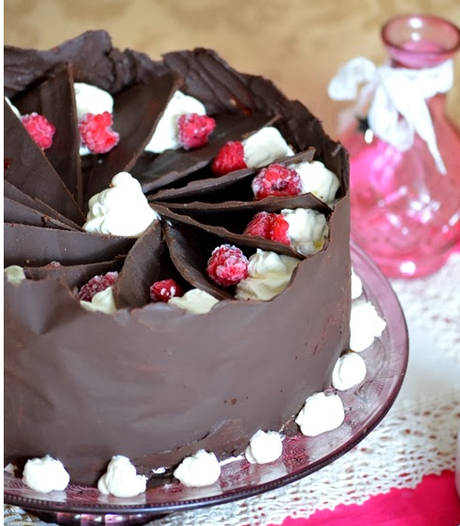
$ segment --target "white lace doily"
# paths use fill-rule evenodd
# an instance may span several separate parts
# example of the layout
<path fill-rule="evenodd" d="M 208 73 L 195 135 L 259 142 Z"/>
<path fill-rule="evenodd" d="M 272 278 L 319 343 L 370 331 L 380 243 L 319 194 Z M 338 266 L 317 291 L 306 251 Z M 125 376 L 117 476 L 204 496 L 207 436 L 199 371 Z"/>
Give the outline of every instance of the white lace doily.
<path fill-rule="evenodd" d="M 460 255 L 456 253 L 438 273 L 427 278 L 411 280 L 393 280 L 392 284 L 401 302 L 408 323 L 411 340 L 409 366 L 404 385 L 394 406 L 378 427 L 355 448 L 329 466 L 295 483 L 262 495 L 224 505 L 176 514 L 152 523 L 156 526 L 264 526 L 270 524 L 281 524 L 286 516 L 307 517 L 318 509 L 333 509 L 339 504 L 362 503 L 373 495 L 387 492 L 392 488 L 414 488 L 426 474 L 440 474 L 444 469 L 455 469 L 456 440 L 460 420 Z M 43 523 L 26 515 L 19 508 L 7 507 L 5 511 L 5 525 L 10 526 Z M 433 370 L 433 362 L 443 372 L 438 382 Z"/>

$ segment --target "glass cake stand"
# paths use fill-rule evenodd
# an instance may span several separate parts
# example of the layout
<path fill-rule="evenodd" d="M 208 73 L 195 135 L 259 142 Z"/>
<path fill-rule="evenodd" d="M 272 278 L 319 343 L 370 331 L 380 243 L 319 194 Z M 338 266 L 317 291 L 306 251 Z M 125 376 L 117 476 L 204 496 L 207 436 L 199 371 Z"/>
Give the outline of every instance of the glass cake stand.
<path fill-rule="evenodd" d="M 256 495 L 286 485 L 321 469 L 349 451 L 371 432 L 384 417 L 392 405 L 400 389 L 406 370 L 408 358 L 408 343 L 406 323 L 399 303 L 386 278 L 362 250 L 352 244 L 351 253 L 354 270 L 363 281 L 363 293 L 367 300 L 372 302 L 381 316 L 386 320 L 387 326 L 381 337 L 375 340 L 374 344 L 361 354 L 367 365 L 366 379 L 356 387 L 340 393 L 345 409 L 345 422 L 337 429 L 312 438 L 300 435 L 285 437 L 282 457 L 276 461 L 266 465 L 253 465 L 242 459 L 223 465 L 221 477 L 216 484 L 203 488 L 187 488 L 178 483 L 169 482 L 153 488 L 136 497 L 123 499 L 102 495 L 94 488 L 71 485 L 64 491 L 45 494 L 35 492 L 23 484 L 21 480 L 5 472 L 4 481 L 4 500 L 6 504 L 16 505 L 46 521 L 66 525 L 143 524 L 172 513 L 220 504 Z"/>

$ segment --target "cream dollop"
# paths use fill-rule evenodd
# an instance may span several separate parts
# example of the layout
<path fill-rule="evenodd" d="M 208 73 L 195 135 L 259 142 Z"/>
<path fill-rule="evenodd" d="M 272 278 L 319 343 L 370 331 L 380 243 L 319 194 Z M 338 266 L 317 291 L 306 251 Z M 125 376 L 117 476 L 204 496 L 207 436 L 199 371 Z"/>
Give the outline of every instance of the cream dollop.
<path fill-rule="evenodd" d="M 98 480 L 98 490 L 105 495 L 110 494 L 117 497 L 132 497 L 144 492 L 146 488 L 147 477 L 136 474 L 136 468 L 126 456 L 118 455 L 113 457 L 108 465 L 106 473 Z"/>
<path fill-rule="evenodd" d="M 277 160 L 285 157 L 294 155 L 293 151 L 282 136 L 278 129 L 271 126 L 263 128 L 243 141 L 244 156 L 247 167 L 259 168 L 267 165 Z"/>
<path fill-rule="evenodd" d="M 301 254 L 307 256 L 315 253 L 322 249 L 328 234 L 328 227 L 326 217 L 319 212 L 311 209 L 305 209 L 300 208 L 296 209 L 285 209 L 280 212 L 289 225 L 287 234 L 289 238 L 291 247 Z"/>
<path fill-rule="evenodd" d="M 356 352 L 361 352 L 368 348 L 373 343 L 375 338 L 381 336 L 386 326 L 386 322 L 379 316 L 374 306 L 369 301 L 356 301 L 352 305 L 350 320 L 350 348 Z"/>
<path fill-rule="evenodd" d="M 140 183 L 127 172 L 120 172 L 112 178 L 110 187 L 95 195 L 89 201 L 89 211 L 87 215 L 87 220 L 83 227 L 87 232 L 133 237 L 139 237 L 150 225 L 155 219 L 159 219 L 159 215 L 152 209 L 142 191 Z"/>
<path fill-rule="evenodd" d="M 114 99 L 110 93 L 98 87 L 86 83 L 76 82 L 74 85 L 75 99 L 76 103 L 78 120 L 81 120 L 87 113 L 98 114 L 106 112 L 113 113 Z"/>
<path fill-rule="evenodd" d="M 361 295 L 363 291 L 363 287 L 362 282 L 360 278 L 355 272 L 352 268 L 351 277 L 351 298 L 352 300 L 356 299 Z"/>
<path fill-rule="evenodd" d="M 256 253 L 249 258 L 248 272 L 249 276 L 241 281 L 237 284 L 235 298 L 242 300 L 260 300 L 267 301 L 284 291 L 290 281 L 293 272 L 299 263 L 299 259 L 284 255 L 280 255 L 274 252 L 257 249 Z"/>
<path fill-rule="evenodd" d="M 341 425 L 344 420 L 344 409 L 343 404 L 339 396 L 334 394 L 327 395 L 321 391 L 310 396 L 306 401 L 303 407 L 297 416 L 295 421 L 299 426 L 303 435 L 308 436 L 316 436 L 325 432 L 335 429 Z"/>
<path fill-rule="evenodd" d="M 162 116 L 158 123 L 154 133 L 145 150 L 154 153 L 161 153 L 168 149 L 175 150 L 182 147 L 179 140 L 178 119 L 181 115 L 189 113 L 195 113 L 199 115 L 206 115 L 206 108 L 199 100 L 191 96 L 189 96 L 178 90 L 176 91 L 166 107 Z"/>
<path fill-rule="evenodd" d="M 19 285 L 26 279 L 27 279 L 25 274 L 23 268 L 17 265 L 12 265 L 5 268 L 4 271 L 7 281 L 11 284 L 15 286 Z"/>
<path fill-rule="evenodd" d="M 266 432 L 262 430 L 258 430 L 250 440 L 249 446 L 245 449 L 245 458 L 251 463 L 264 464 L 272 462 L 276 460 L 281 456 L 283 447 L 282 444 L 282 439 L 280 434 L 274 431 L 270 431 Z"/>
<path fill-rule="evenodd" d="M 39 458 L 29 459 L 26 463 L 23 472 L 23 482 L 29 487 L 37 492 L 48 493 L 52 491 L 63 491 L 69 483 L 70 479 L 69 473 L 65 469 L 63 465 L 59 460 L 55 459 L 49 455 Z"/>
<path fill-rule="evenodd" d="M 219 301 L 214 297 L 208 293 L 199 289 L 191 289 L 185 293 L 182 297 L 173 297 L 167 302 L 170 304 L 195 314 L 207 314 Z"/>
<path fill-rule="evenodd" d="M 339 357 L 333 370 L 332 377 L 332 386 L 338 390 L 343 391 L 361 383 L 364 379 L 366 375 L 366 365 L 362 357 L 354 352 L 348 352 Z"/>
<path fill-rule="evenodd" d="M 80 305 L 88 311 L 93 312 L 97 311 L 102 312 L 106 314 L 112 314 L 117 310 L 113 293 L 113 287 L 108 287 L 105 289 L 97 293 L 93 296 L 92 301 L 80 300 Z"/>
<path fill-rule="evenodd" d="M 290 168 L 294 169 L 299 173 L 301 180 L 303 194 L 310 192 L 322 201 L 330 206 L 334 203 L 336 194 L 340 184 L 337 176 L 332 171 L 328 170 L 322 162 L 316 161 L 308 162 L 303 162 L 290 165 Z"/>
<path fill-rule="evenodd" d="M 221 471 L 221 468 L 217 459 L 214 453 L 203 450 L 200 450 L 192 456 L 185 458 L 174 471 L 173 474 L 181 483 L 188 487 L 202 487 L 214 484 L 219 479 Z"/>

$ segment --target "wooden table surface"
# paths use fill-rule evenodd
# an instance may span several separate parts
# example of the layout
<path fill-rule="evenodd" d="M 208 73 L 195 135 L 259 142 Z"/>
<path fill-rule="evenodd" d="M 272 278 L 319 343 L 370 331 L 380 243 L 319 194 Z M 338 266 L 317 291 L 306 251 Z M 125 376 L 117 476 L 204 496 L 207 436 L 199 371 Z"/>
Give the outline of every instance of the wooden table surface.
<path fill-rule="evenodd" d="M 326 91 L 329 80 L 343 63 L 354 56 L 363 55 L 380 64 L 386 59 L 386 52 L 380 40 L 380 27 L 389 17 L 404 13 L 429 13 L 448 18 L 460 26 L 460 0 L 407 0 L 403 2 L 395 0 L 232 0 L 231 2 L 220 0 L 4 0 L 4 44 L 43 49 L 51 47 L 88 29 L 106 29 L 111 33 L 115 46 L 143 51 L 155 58 L 168 51 L 193 48 L 200 46 L 214 48 L 233 66 L 240 71 L 267 76 L 276 82 L 289 97 L 301 100 L 323 121 L 326 129 L 331 135 L 335 134 L 337 113 L 341 105 L 329 100 Z M 460 125 L 460 56 L 456 56 L 456 83 L 448 98 L 448 110 L 454 121 Z"/>

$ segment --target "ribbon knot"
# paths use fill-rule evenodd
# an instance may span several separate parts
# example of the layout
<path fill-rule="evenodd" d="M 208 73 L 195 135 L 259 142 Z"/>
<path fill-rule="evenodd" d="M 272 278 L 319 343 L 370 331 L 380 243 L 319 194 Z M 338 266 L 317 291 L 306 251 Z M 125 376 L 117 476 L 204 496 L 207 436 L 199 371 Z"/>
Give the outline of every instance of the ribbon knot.
<path fill-rule="evenodd" d="M 362 107 L 371 98 L 368 115 L 369 126 L 375 135 L 401 151 L 406 151 L 413 146 L 415 132 L 425 141 L 439 172 L 445 175 L 446 169 L 437 145 L 436 134 L 426 100 L 439 93 L 447 93 L 453 85 L 454 75 L 453 61 L 449 60 L 435 67 L 423 69 L 394 68 L 387 65 L 378 67 L 371 61 L 363 57 L 356 57 L 343 65 L 332 79 L 328 88 L 329 98 L 336 100 L 357 100 L 357 107 Z"/>

